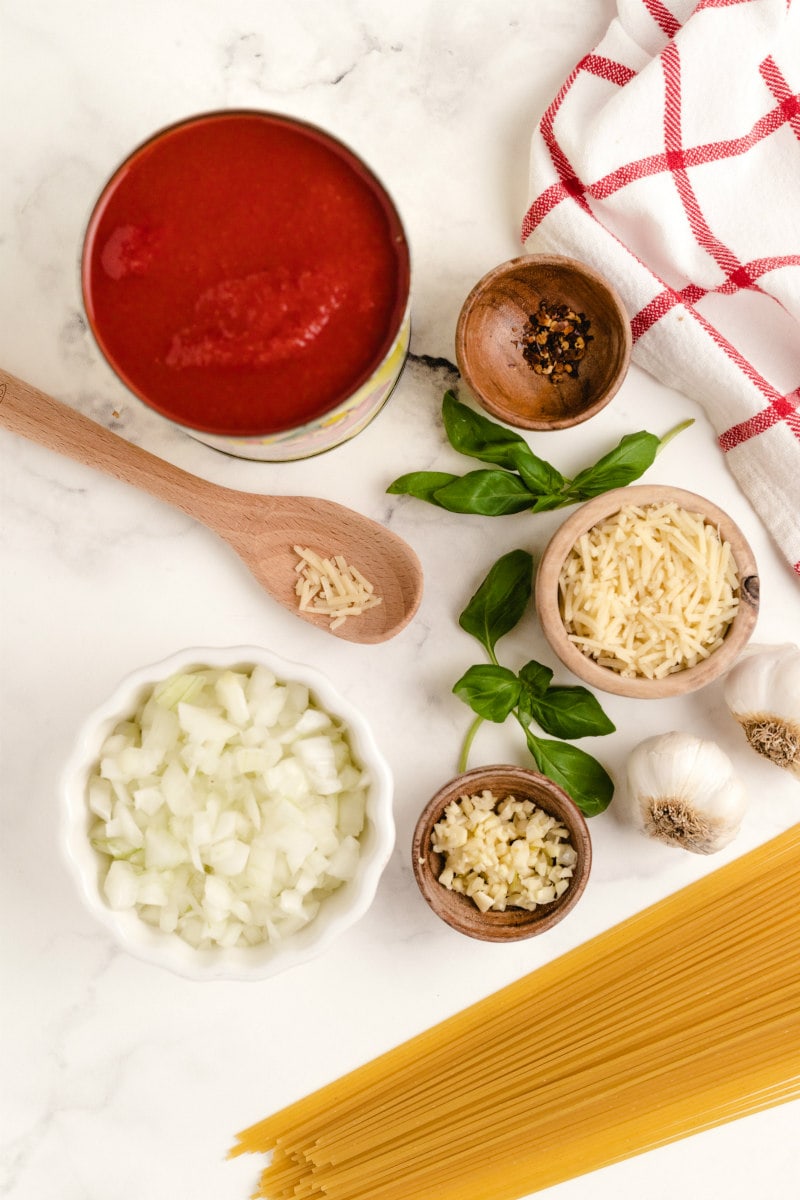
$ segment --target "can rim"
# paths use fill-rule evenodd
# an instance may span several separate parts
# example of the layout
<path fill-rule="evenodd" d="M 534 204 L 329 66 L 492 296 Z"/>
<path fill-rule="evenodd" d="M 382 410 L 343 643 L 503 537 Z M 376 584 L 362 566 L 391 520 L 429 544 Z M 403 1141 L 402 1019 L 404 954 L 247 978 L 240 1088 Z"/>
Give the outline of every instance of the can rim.
<path fill-rule="evenodd" d="M 148 408 L 190 433 L 195 432 L 226 438 L 242 439 L 299 434 L 313 429 L 344 407 L 377 375 L 394 352 L 409 311 L 411 284 L 410 250 L 405 228 L 391 194 L 372 168 L 342 140 L 316 124 L 287 114 L 265 110 L 239 107 L 202 112 L 179 119 L 155 131 L 125 155 L 108 177 L 94 203 L 85 227 L 80 256 L 80 280 L 83 305 L 89 329 L 97 347 L 110 368 L 127 389 Z M 391 316 L 385 335 L 376 351 L 358 374 L 307 422 L 267 428 L 259 424 L 233 429 L 200 420 L 187 421 L 171 412 L 166 404 L 149 396 L 117 361 L 98 330 L 90 298 L 89 274 L 94 248 L 94 236 L 106 203 L 123 174 L 155 144 L 184 129 L 209 122 L 242 117 L 257 118 L 273 125 L 282 125 L 319 141 L 346 162 L 369 188 L 385 213 L 397 255 L 398 275 Z"/>

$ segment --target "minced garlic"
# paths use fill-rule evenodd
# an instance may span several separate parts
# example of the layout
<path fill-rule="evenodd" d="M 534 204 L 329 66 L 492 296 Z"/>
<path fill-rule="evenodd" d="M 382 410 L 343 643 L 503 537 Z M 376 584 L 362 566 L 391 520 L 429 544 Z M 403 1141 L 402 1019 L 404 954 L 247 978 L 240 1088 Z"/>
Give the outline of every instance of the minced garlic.
<path fill-rule="evenodd" d="M 444 855 L 444 867 L 438 879 L 444 887 L 469 897 L 482 912 L 516 907 L 530 910 L 558 899 L 567 890 L 578 856 L 569 839 L 569 831 L 556 819 L 528 800 L 519 800 L 510 795 L 498 799 L 489 789 L 475 795 L 463 795 L 446 806 L 442 819 L 433 827 L 432 850 Z"/>
<path fill-rule="evenodd" d="M 334 630 L 342 625 L 348 616 L 356 616 L 381 603 L 381 597 L 375 595 L 374 587 L 357 568 L 347 563 L 343 556 L 324 557 L 307 548 L 293 546 L 300 560 L 295 568 L 298 578 L 295 588 L 300 611 L 308 611 L 331 617 L 330 628 Z"/>

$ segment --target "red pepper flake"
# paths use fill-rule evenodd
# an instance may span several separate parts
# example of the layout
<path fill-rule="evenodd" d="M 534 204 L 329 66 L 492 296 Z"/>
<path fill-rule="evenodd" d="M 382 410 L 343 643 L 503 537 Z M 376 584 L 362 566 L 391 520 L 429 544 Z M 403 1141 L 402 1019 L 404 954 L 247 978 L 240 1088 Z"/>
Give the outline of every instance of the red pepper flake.
<path fill-rule="evenodd" d="M 521 337 L 515 344 L 521 347 L 523 356 L 530 367 L 537 374 L 547 376 L 553 384 L 578 377 L 578 368 L 593 337 L 588 332 L 591 324 L 584 314 L 576 312 L 566 304 L 553 304 L 542 298 L 536 312 L 530 315 L 523 329 Z"/>

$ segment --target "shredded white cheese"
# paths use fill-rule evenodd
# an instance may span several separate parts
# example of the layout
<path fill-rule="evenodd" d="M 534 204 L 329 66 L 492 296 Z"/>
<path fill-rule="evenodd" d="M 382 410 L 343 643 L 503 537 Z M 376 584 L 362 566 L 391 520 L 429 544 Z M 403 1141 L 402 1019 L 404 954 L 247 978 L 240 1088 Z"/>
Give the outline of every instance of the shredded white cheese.
<path fill-rule="evenodd" d="M 569 638 L 586 655 L 623 676 L 657 679 L 692 666 L 711 655 L 720 645 L 738 609 L 738 578 L 730 544 L 722 540 L 717 529 L 699 515 L 672 503 L 642 506 L 628 505 L 582 535 L 570 551 L 559 578 L 559 609 Z"/>
<path fill-rule="evenodd" d="M 499 799 L 489 789 L 475 795 L 463 795 L 446 806 L 442 819 L 433 828 L 432 849 L 446 857 L 438 880 L 444 887 L 469 897 L 482 912 L 516 907 L 529 910 L 554 901 L 567 890 L 578 857 L 569 840 L 569 832 L 559 821 L 528 800 L 518 800 L 512 795 Z"/>
<path fill-rule="evenodd" d="M 307 548 L 293 546 L 300 560 L 295 568 L 298 578 L 295 588 L 300 611 L 308 611 L 331 617 L 330 630 L 340 627 L 349 616 L 357 616 L 381 603 L 381 597 L 375 594 L 374 587 L 357 568 L 348 564 L 342 555 L 324 557 Z"/>

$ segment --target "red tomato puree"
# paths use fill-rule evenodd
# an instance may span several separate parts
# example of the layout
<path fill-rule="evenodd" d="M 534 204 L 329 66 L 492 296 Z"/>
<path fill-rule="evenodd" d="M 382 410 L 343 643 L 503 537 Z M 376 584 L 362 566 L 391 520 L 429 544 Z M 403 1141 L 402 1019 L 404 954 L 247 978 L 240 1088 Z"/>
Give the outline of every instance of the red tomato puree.
<path fill-rule="evenodd" d="M 140 147 L 110 180 L 91 217 L 83 255 L 83 292 L 89 320 L 102 351 L 129 388 L 163 415 L 198 431 L 252 437 L 293 428 L 334 409 L 370 377 L 391 349 L 403 317 L 409 286 L 408 249 L 397 213 L 380 184 L 354 154 L 318 129 L 271 114 L 234 112 L 213 114 L 172 127 Z"/>

